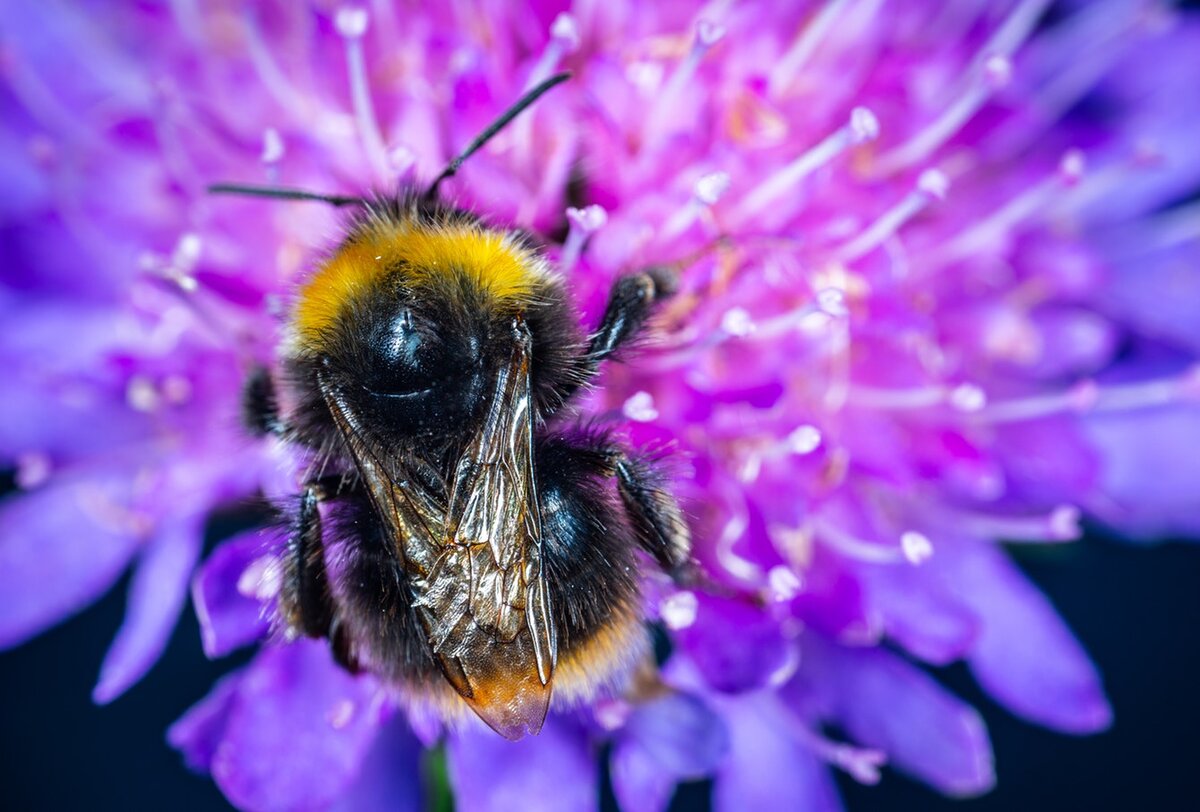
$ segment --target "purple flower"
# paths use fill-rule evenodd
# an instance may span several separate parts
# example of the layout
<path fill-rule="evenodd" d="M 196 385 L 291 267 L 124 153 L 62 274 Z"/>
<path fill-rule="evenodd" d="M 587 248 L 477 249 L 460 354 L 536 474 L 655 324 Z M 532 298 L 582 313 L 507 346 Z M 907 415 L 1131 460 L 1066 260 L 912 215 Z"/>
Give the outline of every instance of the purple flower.
<path fill-rule="evenodd" d="M 419 808 L 421 750 L 444 741 L 447 771 L 464 809 L 595 809 L 604 744 L 617 800 L 630 812 L 665 809 L 676 782 L 711 775 L 718 811 L 787 801 L 805 809 L 839 808 L 830 767 L 872 784 L 886 762 L 951 796 L 984 793 L 994 782 L 988 734 L 978 714 L 917 665 L 965 661 L 984 690 L 1016 715 L 1061 732 L 1105 729 L 1112 714 L 1087 653 L 997 542 L 1061 543 L 1077 539 L 1084 514 L 1139 540 L 1200 530 L 1199 410 L 1200 210 L 1185 202 L 1199 183 L 1200 21 L 1154 1 L 1046 2 L 608 3 L 406 7 L 299 4 L 10 4 L 0 9 L 2 227 L 0 455 L 20 490 L 0 503 L 0 646 L 17 645 L 88 605 L 133 567 L 127 616 L 101 668 L 95 700 L 112 701 L 156 661 L 190 591 L 210 657 L 263 641 L 260 651 L 175 724 L 169 738 L 193 769 L 209 772 L 234 804 L 250 810 Z M 658 262 L 678 265 L 682 281 L 644 350 L 607 371 L 581 411 L 623 425 L 633 445 L 667 448 L 710 588 L 682 590 L 646 569 L 647 616 L 668 628 L 674 648 L 658 690 L 553 713 L 540 735 L 512 745 L 480 727 L 452 728 L 368 675 L 350 677 L 318 642 L 287 643 L 271 634 L 279 542 L 255 532 L 226 540 L 200 564 L 203 526 L 214 510 L 259 494 L 281 498 L 297 490 L 295 452 L 238 429 L 239 391 L 248 369 L 273 362 L 291 292 L 340 232 L 337 213 L 318 206 L 208 196 L 212 181 L 254 182 L 349 194 L 427 179 L 525 89 L 563 68 L 575 77 L 510 125 L 445 185 L 452 198 L 498 223 L 565 237 L 550 249 L 590 325 L 615 277 Z"/>

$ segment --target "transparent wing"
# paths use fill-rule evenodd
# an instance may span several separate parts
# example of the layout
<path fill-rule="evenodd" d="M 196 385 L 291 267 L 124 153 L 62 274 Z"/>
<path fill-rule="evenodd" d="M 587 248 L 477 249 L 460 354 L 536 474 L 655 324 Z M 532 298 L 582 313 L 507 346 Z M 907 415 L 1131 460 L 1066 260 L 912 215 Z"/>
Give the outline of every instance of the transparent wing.
<path fill-rule="evenodd" d="M 540 517 L 533 468 L 533 419 L 529 372 L 531 340 L 524 323 L 513 322 L 513 350 L 509 361 L 498 371 L 483 423 L 459 459 L 445 498 L 419 484 L 424 480 L 401 461 L 387 458 L 364 441 L 364 432 L 340 398 L 327 392 L 325 397 L 346 438 L 377 510 L 397 540 L 398 551 L 404 557 L 416 606 L 436 659 L 447 679 L 482 719 L 501 734 L 513 740 L 540 730 L 548 707 L 557 655 L 557 641 L 543 568 Z"/>

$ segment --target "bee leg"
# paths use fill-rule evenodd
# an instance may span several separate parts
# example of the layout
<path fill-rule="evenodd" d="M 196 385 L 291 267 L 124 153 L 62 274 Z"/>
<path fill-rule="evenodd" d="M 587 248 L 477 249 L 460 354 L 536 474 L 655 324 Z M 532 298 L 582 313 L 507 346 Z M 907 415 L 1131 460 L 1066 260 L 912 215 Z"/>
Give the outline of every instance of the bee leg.
<path fill-rule="evenodd" d="M 320 485 L 310 484 L 304 490 L 295 524 L 289 537 L 284 562 L 284 579 L 280 597 L 281 612 L 291 627 L 310 637 L 327 637 L 333 620 L 333 601 L 326 570 L 319 501 L 323 494 Z"/>
<path fill-rule="evenodd" d="M 612 289 L 600 324 L 589 340 L 589 345 L 583 360 L 588 375 L 594 374 L 600 363 L 614 354 L 639 331 L 652 311 L 654 304 L 674 292 L 676 281 L 674 272 L 666 268 L 652 268 L 633 275 L 624 276 L 617 280 Z"/>
<path fill-rule="evenodd" d="M 639 545 L 654 558 L 663 570 L 678 582 L 690 582 L 697 576 L 691 557 L 691 536 L 685 517 L 676 500 L 665 487 L 662 476 L 654 467 L 652 460 L 631 455 L 621 449 L 612 452 L 614 471 L 619 494 Z"/>
<path fill-rule="evenodd" d="M 323 525 L 318 504 L 341 483 L 337 478 L 309 483 L 302 494 L 300 508 L 295 525 L 289 537 L 284 562 L 284 576 L 280 596 L 280 610 L 290 627 L 312 638 L 328 637 L 335 659 L 350 672 L 358 671 L 345 627 L 340 621 L 329 582 L 324 553 Z"/>
<path fill-rule="evenodd" d="M 275 386 L 268 370 L 260 366 L 253 369 L 243 385 L 241 402 L 242 412 L 242 422 L 249 431 L 256 436 L 265 436 L 271 434 L 283 434 L 285 426 L 280 416 Z"/>

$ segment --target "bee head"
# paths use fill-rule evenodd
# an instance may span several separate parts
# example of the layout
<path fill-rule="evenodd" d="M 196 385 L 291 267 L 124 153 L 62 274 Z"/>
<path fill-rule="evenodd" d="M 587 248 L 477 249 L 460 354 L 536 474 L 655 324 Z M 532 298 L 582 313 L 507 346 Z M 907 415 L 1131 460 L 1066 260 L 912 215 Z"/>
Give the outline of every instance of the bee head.
<path fill-rule="evenodd" d="M 301 290 L 293 316 L 293 343 L 309 372 L 327 382 L 371 430 L 393 440 L 463 433 L 479 419 L 496 369 L 511 356 L 512 316 L 537 310 L 547 275 L 542 260 L 507 233 L 486 230 L 475 221 L 422 223 L 418 218 L 398 218 L 365 220 Z"/>

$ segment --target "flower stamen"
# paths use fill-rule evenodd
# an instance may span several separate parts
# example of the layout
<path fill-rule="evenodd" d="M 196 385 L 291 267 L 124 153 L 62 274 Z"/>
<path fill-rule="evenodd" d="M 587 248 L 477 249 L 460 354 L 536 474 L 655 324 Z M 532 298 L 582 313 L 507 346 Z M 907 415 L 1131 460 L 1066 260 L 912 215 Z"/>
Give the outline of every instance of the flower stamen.
<path fill-rule="evenodd" d="M 726 30 L 723 26 L 707 20 L 701 20 L 697 23 L 694 42 L 688 53 L 667 80 L 648 119 L 645 130 L 646 135 L 644 141 L 648 143 L 656 142 L 664 134 L 663 129 L 672 118 L 677 115 L 676 105 L 683 90 L 692 79 L 705 55 L 725 36 Z"/>
<path fill-rule="evenodd" d="M 771 96 L 778 96 L 793 80 L 807 62 L 837 19 L 849 4 L 849 0 L 831 0 L 806 23 L 802 31 L 771 73 L 768 82 L 768 91 Z"/>
<path fill-rule="evenodd" d="M 975 416 L 978 421 L 993 424 L 1010 423 L 1043 418 L 1057 414 L 1094 412 L 1098 413 L 1131 411 L 1180 403 L 1200 402 L 1200 366 L 1192 366 L 1180 374 L 1134 383 L 1101 385 L 1091 380 L 1080 381 L 1065 391 L 995 402 L 980 410 Z"/>
<path fill-rule="evenodd" d="M 894 234 L 904 225 L 928 206 L 932 201 L 944 199 L 950 183 L 943 173 L 933 168 L 921 173 L 913 190 L 853 239 L 835 251 L 834 257 L 840 262 L 849 263 L 871 252 Z"/>
<path fill-rule="evenodd" d="M 369 16 L 365 8 L 343 7 L 338 10 L 335 16 L 335 26 L 345 45 L 345 53 L 355 119 L 361 138 L 374 171 L 381 177 L 386 177 L 391 173 L 384 139 L 375 114 L 370 92 L 370 85 L 362 43 L 362 39 L 368 28 Z"/>
<path fill-rule="evenodd" d="M 1054 174 L 1015 197 L 992 214 L 961 232 L 938 248 L 931 251 L 925 264 L 929 271 L 939 270 L 951 264 L 983 251 L 987 247 L 996 243 L 1029 218 L 1044 211 L 1048 203 L 1065 188 L 1077 186 L 1085 170 L 1084 155 L 1078 150 L 1069 150 L 1061 159 Z"/>
<path fill-rule="evenodd" d="M 856 107 L 851 110 L 848 122 L 815 146 L 800 155 L 779 171 L 772 173 L 767 180 L 751 191 L 738 207 L 736 223 L 744 223 L 761 212 L 817 169 L 828 163 L 847 149 L 873 140 L 878 137 L 880 130 L 878 120 L 870 110 L 864 107 Z"/>
<path fill-rule="evenodd" d="M 568 235 L 564 243 L 559 262 L 560 272 L 567 273 L 575 267 L 581 255 L 587 239 L 607 223 L 607 213 L 604 208 L 595 203 L 584 208 L 567 208 L 566 215 L 569 225 Z"/>
<path fill-rule="evenodd" d="M 1009 516 L 954 509 L 946 509 L 942 511 L 943 518 L 952 526 L 982 538 L 1015 542 L 1046 543 L 1068 542 L 1078 540 L 1083 533 L 1080 526 L 1081 512 L 1077 506 L 1066 504 L 1056 507 L 1047 514 L 1034 516 Z"/>
<path fill-rule="evenodd" d="M 692 194 L 687 203 L 676 212 L 662 229 L 662 238 L 667 239 L 677 236 L 682 233 L 689 227 L 704 213 L 717 203 L 727 190 L 730 184 L 730 176 L 722 170 L 706 174 L 696 181 Z"/>
<path fill-rule="evenodd" d="M 963 127 L 995 92 L 1008 84 L 1011 78 L 1012 64 L 1006 56 L 994 55 L 987 59 L 980 70 L 976 72 L 977 80 L 970 83 L 950 105 L 935 119 L 904 142 L 880 156 L 874 167 L 874 173 L 879 176 L 888 176 L 925 160 L 960 131 Z"/>
<path fill-rule="evenodd" d="M 529 90 L 550 76 L 562 59 L 578 50 L 581 39 L 577 21 L 570 13 L 562 12 L 555 17 L 550 28 L 550 38 L 538 62 L 533 69 L 525 85 L 525 90 Z"/>

